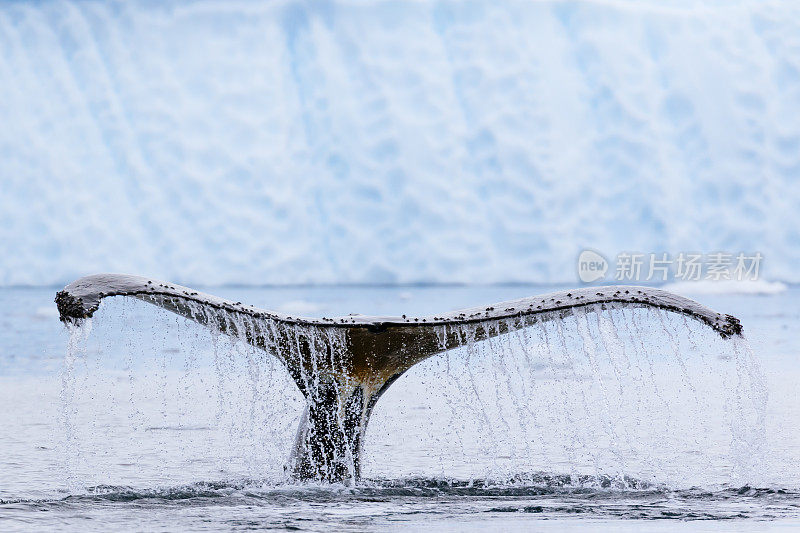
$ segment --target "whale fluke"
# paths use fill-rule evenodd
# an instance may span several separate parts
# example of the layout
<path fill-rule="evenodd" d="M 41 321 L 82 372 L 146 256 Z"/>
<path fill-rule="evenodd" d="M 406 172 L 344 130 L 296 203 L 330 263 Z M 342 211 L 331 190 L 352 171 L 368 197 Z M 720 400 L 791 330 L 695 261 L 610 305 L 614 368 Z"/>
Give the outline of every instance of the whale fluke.
<path fill-rule="evenodd" d="M 216 297 L 179 285 L 137 276 L 117 274 L 99 274 L 78 279 L 58 292 L 55 299 L 62 322 L 78 321 L 91 317 L 103 298 L 122 295 L 136 298 L 161 307 L 221 332 L 237 337 L 281 359 L 307 401 L 288 466 L 294 478 L 336 482 L 360 478 L 360 452 L 368 421 L 374 405 L 389 385 L 415 364 L 433 355 L 471 342 L 483 340 L 544 321 L 564 319 L 576 308 L 652 307 L 682 314 L 705 323 L 724 338 L 742 334 L 742 326 L 736 317 L 718 313 L 692 300 L 655 288 L 628 286 L 594 287 L 570 290 L 424 317 L 384 317 L 356 315 L 317 319 L 292 317 Z M 469 339 L 465 339 L 465 326 L 469 326 Z"/>

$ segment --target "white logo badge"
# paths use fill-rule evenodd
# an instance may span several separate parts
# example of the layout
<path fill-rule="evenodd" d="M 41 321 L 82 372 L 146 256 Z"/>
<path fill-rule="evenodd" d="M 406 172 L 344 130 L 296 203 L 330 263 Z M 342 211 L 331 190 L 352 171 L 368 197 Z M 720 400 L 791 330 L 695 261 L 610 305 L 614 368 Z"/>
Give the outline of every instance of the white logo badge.
<path fill-rule="evenodd" d="M 591 250 L 583 250 L 578 257 L 578 274 L 581 281 L 585 283 L 589 283 L 604 278 L 608 268 L 608 262 L 603 256 Z"/>

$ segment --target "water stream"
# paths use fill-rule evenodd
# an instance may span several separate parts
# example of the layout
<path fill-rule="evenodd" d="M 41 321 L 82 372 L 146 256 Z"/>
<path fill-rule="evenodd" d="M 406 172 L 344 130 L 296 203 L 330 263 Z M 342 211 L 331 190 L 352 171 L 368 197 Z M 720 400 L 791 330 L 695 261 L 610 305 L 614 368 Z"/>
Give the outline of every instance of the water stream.
<path fill-rule="evenodd" d="M 662 310 L 618 308 L 597 305 L 575 309 L 559 320 L 533 322 L 504 318 L 504 334 L 478 341 L 481 325 L 438 326 L 442 349 L 454 334 L 459 344 L 411 368 L 378 403 L 367 433 L 367 471 L 380 478 L 439 474 L 454 479 L 514 479 L 543 472 L 601 478 L 624 490 L 630 483 L 665 484 L 676 489 L 709 484 L 757 484 L 764 457 L 766 394 L 762 373 L 746 338 L 722 339 L 706 326 Z M 139 428 L 164 434 L 170 428 L 213 427 L 190 420 L 208 415 L 206 408 L 196 405 L 197 387 L 203 387 L 207 399 L 214 399 L 210 424 L 225 433 L 231 447 L 258 451 L 244 452 L 248 475 L 287 483 L 278 460 L 288 458 L 287 441 L 293 437 L 292 424 L 305 401 L 287 371 L 283 361 L 298 361 L 303 389 L 317 392 L 324 368 L 345 369 L 348 348 L 342 330 L 282 324 L 266 319 L 215 314 L 200 321 L 211 326 L 206 330 L 185 319 L 165 316 L 165 329 L 153 326 L 153 345 L 127 344 L 126 371 L 117 387 L 128 389 L 124 408 L 112 397 L 105 405 L 112 409 L 127 409 L 142 402 L 159 402 L 159 422 L 137 423 L 133 411 L 127 417 Z M 91 321 L 72 325 L 62 376 L 63 446 L 73 464 L 86 461 L 76 430 L 82 405 L 78 397 L 94 394 L 95 390 L 76 390 L 76 365 L 89 365 Z M 394 438 L 413 438 L 421 445 L 433 439 L 440 442 L 438 463 L 405 464 L 406 455 L 381 454 Z M 140 370 L 130 367 L 133 359 L 151 367 L 152 375 L 142 384 Z M 266 351 L 248 342 L 259 331 L 266 335 Z M 402 431 L 392 431 L 399 418 L 414 426 Z M 274 459 L 264 464 L 259 455 L 267 449 Z M 203 362 L 209 346 L 213 349 L 210 366 Z M 346 375 L 335 386 L 353 387 Z M 148 362 L 148 351 L 155 349 L 158 354 Z M 119 332 L 107 330 L 103 333 L 108 339 Z M 352 466 L 352 449 L 346 456 Z"/>

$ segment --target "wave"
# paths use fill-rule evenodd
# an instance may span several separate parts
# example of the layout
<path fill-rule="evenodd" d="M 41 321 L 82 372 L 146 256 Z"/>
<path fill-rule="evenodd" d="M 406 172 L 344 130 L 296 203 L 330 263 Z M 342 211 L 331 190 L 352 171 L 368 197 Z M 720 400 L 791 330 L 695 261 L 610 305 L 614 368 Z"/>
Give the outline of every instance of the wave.
<path fill-rule="evenodd" d="M 144 500 L 169 501 L 209 498 L 244 497 L 263 500 L 293 498 L 304 500 L 328 499 L 333 500 L 377 496 L 384 496 L 432 498 L 442 496 L 485 497 L 518 497 L 563 496 L 590 498 L 644 498 L 669 495 L 687 499 L 712 500 L 782 497 L 800 502 L 800 491 L 786 488 L 741 486 L 737 487 L 724 486 L 709 488 L 675 489 L 626 476 L 553 474 L 549 473 L 527 473 L 501 479 L 482 478 L 474 479 L 457 479 L 446 477 L 410 477 L 394 479 L 379 478 L 362 480 L 357 485 L 278 482 L 252 479 L 213 481 L 201 481 L 189 484 L 166 487 L 137 487 L 125 485 L 99 485 L 87 487 L 82 491 L 56 498 L 0 500 L 0 505 L 27 503 L 87 502 L 96 501 L 124 502 Z"/>

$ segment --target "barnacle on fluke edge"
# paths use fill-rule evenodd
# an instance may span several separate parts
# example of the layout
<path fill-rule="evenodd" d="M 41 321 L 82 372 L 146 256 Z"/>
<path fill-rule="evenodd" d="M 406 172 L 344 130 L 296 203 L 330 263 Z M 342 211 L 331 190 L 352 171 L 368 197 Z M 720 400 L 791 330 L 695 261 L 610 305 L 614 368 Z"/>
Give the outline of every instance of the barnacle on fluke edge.
<path fill-rule="evenodd" d="M 67 290 L 62 290 L 56 294 L 55 300 L 59 313 L 61 321 L 65 322 L 71 320 L 89 318 L 96 309 L 87 309 L 84 307 L 81 299 L 72 295 Z"/>

